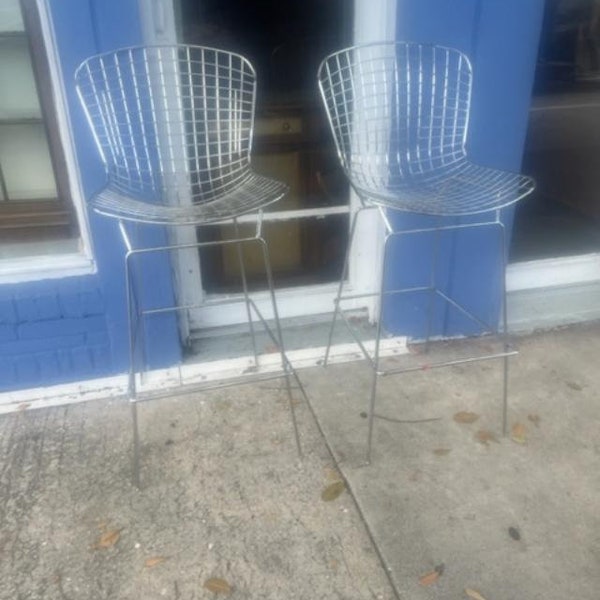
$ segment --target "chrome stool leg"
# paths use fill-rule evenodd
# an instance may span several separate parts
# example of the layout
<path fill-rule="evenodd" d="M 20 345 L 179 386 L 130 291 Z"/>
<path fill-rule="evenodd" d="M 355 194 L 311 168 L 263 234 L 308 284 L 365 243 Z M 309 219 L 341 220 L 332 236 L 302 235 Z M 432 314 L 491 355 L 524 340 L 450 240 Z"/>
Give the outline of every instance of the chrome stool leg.
<path fill-rule="evenodd" d="M 327 343 L 325 355 L 322 364 L 326 367 L 328 363 L 330 351 L 332 344 L 338 313 L 340 306 L 341 297 L 345 281 L 349 271 L 349 262 L 352 244 L 354 239 L 358 218 L 359 214 L 365 209 L 361 207 L 353 214 L 349 235 L 342 271 L 336 297 L 334 301 L 334 310 Z"/>
<path fill-rule="evenodd" d="M 137 404 L 136 399 L 130 402 L 132 413 L 133 435 L 133 450 L 132 473 L 132 478 L 133 484 L 136 488 L 141 489 L 140 472 L 140 458 L 139 435 Z"/>
<path fill-rule="evenodd" d="M 507 314 L 506 272 L 507 262 L 507 249 L 506 230 L 504 225 L 500 220 L 500 215 L 497 213 L 497 220 L 501 235 L 501 274 L 500 272 L 501 286 L 502 318 L 502 324 L 503 330 L 502 335 L 504 352 L 508 353 L 510 349 Z M 503 359 L 503 398 L 502 427 L 503 435 L 507 436 L 508 422 L 508 384 L 509 356 L 505 355 Z"/>
<path fill-rule="evenodd" d="M 241 242 L 236 242 L 236 248 L 244 296 L 248 322 L 252 343 L 254 362 L 254 368 L 258 369 L 258 355 L 254 325 L 252 317 L 251 306 L 248 289 L 245 264 Z M 237 218 L 233 218 L 236 239 L 240 239 L 239 224 Z"/>
<path fill-rule="evenodd" d="M 379 306 L 379 313 L 376 332 L 375 345 L 372 362 L 373 372 L 369 404 L 368 419 L 367 450 L 365 461 L 367 465 L 371 463 L 372 444 L 377 388 L 378 379 L 381 373 L 379 369 L 380 351 L 380 343 L 381 339 L 384 309 L 385 276 L 386 270 L 386 259 L 388 251 L 388 244 L 392 236 L 388 232 L 385 237 L 384 241 L 380 275 L 380 283 L 378 296 Z"/>
<path fill-rule="evenodd" d="M 147 290 L 135 280 L 146 260 L 132 260 L 132 255 L 216 246 L 220 243 L 191 241 L 187 236 L 177 237 L 179 243 L 144 246 L 131 247 L 124 222 L 162 228 L 215 226 L 233 223 L 238 232 L 238 217 L 262 214 L 263 208 L 281 200 L 290 189 L 286 184 L 257 173 L 250 167 L 257 86 L 256 72 L 249 60 L 238 54 L 214 48 L 180 44 L 174 45 L 129 47 L 90 57 L 80 64 L 75 74 L 76 89 L 108 176 L 106 183 L 90 200 L 95 212 L 117 220 L 127 248 L 126 261 L 129 349 L 128 391 L 134 423 L 134 482 L 139 485 L 139 442 L 136 401 L 163 395 L 137 386 L 148 362 L 145 353 L 153 340 L 146 339 L 145 319 L 148 315 L 190 310 L 202 306 L 201 294 L 190 294 L 192 303 L 175 301 L 175 306 L 146 307 L 147 303 L 141 294 Z M 267 327 L 271 340 L 280 347 L 284 372 L 249 372 L 247 380 L 265 380 L 286 376 L 288 390 L 291 397 L 290 377 L 294 375 L 303 393 L 302 385 L 284 351 L 268 253 L 265 247 L 265 263 L 277 329 L 276 335 Z M 255 324 L 268 325 L 250 296 L 241 245 L 253 241 L 253 236 L 237 237 L 221 243 L 237 245 L 244 298 L 256 364 L 259 358 Z M 220 387 L 211 380 L 184 383 L 180 369 L 179 387 L 185 392 Z M 191 110 L 181 106 L 180 98 L 186 98 Z M 139 294 L 139 305 L 134 307 L 134 292 Z M 239 377 L 235 381 L 241 383 L 247 378 Z M 210 121 L 210 136 L 205 127 Z"/>
<path fill-rule="evenodd" d="M 286 356 L 281 326 L 274 287 L 274 283 L 269 252 L 267 243 L 260 232 L 256 238 L 262 247 L 263 258 L 272 306 L 276 332 L 276 338 L 278 342 L 282 361 L 282 365 L 285 375 L 286 386 L 293 426 L 294 434 L 298 455 L 302 457 L 302 451 L 295 407 L 290 379 L 290 372 L 293 374 L 303 394 L 306 395 L 302 385 L 295 371 Z"/>
<path fill-rule="evenodd" d="M 136 371 L 136 349 L 138 341 L 139 322 L 141 313 L 138 297 L 135 288 L 132 263 L 135 255 L 125 224 L 120 219 L 119 227 L 126 249 L 124 265 L 125 269 L 127 315 L 129 350 L 129 364 L 127 394 L 131 406 L 133 435 L 132 480 L 134 486 L 140 490 L 141 485 L 140 478 L 140 449 L 137 404 Z"/>
<path fill-rule="evenodd" d="M 510 349 L 507 331 L 505 271 L 507 258 L 505 232 L 502 228 L 502 289 L 503 315 L 496 314 L 492 323 L 485 312 L 483 320 L 453 298 L 453 290 L 442 282 L 439 262 L 444 259 L 438 238 L 446 232 L 458 232 L 469 227 L 501 226 L 499 211 L 528 196 L 535 187 L 532 179 L 519 174 L 483 166 L 472 161 L 467 150 L 473 83 L 473 70 L 470 58 L 456 49 L 401 41 L 386 41 L 357 45 L 335 51 L 324 58 L 318 70 L 319 87 L 340 162 L 349 183 L 364 205 L 375 205 L 398 214 L 413 214 L 438 219 L 438 224 L 408 228 L 401 235 L 435 235 L 429 284 L 393 290 L 389 284 L 379 294 L 380 300 L 396 294 L 416 293 L 425 298 L 420 309 L 429 311 L 423 329 L 426 352 L 435 329 L 434 310 L 445 302 L 447 318 L 454 309 L 479 326 L 481 334 L 493 333 L 504 342 L 503 352 L 477 353 L 473 356 L 429 361 L 423 365 L 396 367 L 379 363 L 381 322 L 378 328 L 374 355 L 366 351 L 360 340 L 353 336 L 374 373 L 370 398 L 368 456 L 371 452 L 373 418 L 383 416 L 375 413 L 377 377 L 494 359 L 504 358 L 503 429 L 507 429 L 508 357 L 517 353 Z M 342 280 L 332 322 L 344 315 L 340 308 Z M 425 253 L 417 243 L 414 248 L 416 260 Z M 470 218 L 485 214 L 481 221 L 472 222 Z M 449 224 L 439 223 L 443 219 L 459 220 Z M 496 212 L 495 221 L 487 217 Z M 501 319 L 505 331 L 499 332 Z M 376 291 L 363 296 L 378 296 Z"/>
<path fill-rule="evenodd" d="M 425 352 L 428 353 L 430 346 L 430 338 L 432 333 L 433 323 L 433 317 L 434 313 L 437 281 L 437 263 L 438 259 L 441 233 L 437 227 L 433 234 L 434 236 L 434 242 L 432 252 L 432 257 L 430 270 L 429 293 L 429 300 L 426 337 L 425 342 Z M 436 223 L 439 227 L 440 218 L 436 218 Z"/>

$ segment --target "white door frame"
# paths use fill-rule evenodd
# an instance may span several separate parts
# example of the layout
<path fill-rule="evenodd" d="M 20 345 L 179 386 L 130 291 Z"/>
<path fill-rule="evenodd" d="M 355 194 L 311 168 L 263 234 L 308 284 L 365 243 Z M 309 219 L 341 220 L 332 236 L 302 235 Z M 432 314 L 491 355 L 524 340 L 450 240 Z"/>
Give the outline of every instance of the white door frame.
<path fill-rule="evenodd" d="M 245 305 L 236 301 L 239 295 L 230 295 L 232 304 L 211 305 L 210 301 L 227 299 L 227 295 L 205 295 L 199 285 L 200 267 L 198 253 L 192 251 L 181 255 L 174 265 L 175 278 L 178 296 L 185 305 L 202 304 L 201 308 L 189 310 L 187 317 L 189 322 L 182 327 L 182 334 L 190 330 L 223 326 L 245 322 L 247 318 Z M 363 214 L 357 228 L 350 260 L 348 290 L 358 293 L 378 289 L 382 249 L 383 232 L 379 220 L 368 212 Z M 354 0 L 354 13 L 353 36 L 355 44 L 381 40 L 394 40 L 396 31 L 396 0 L 384 0 L 374 3 L 369 0 Z M 331 312 L 337 287 L 336 282 L 325 284 L 277 289 L 279 315 L 283 318 Z M 174 43 L 178 40 L 174 4 L 174 0 L 139 0 L 141 20 L 145 42 L 149 44 Z M 331 214 L 348 213 L 358 207 L 358 199 L 350 194 L 349 206 L 264 213 L 263 221 L 296 219 Z M 270 314 L 268 292 L 252 294 L 255 301 L 264 314 Z M 354 308 L 367 308 L 372 319 L 377 315 L 378 305 L 363 298 Z M 195 233 L 192 228 L 177 235 L 194 240 Z"/>

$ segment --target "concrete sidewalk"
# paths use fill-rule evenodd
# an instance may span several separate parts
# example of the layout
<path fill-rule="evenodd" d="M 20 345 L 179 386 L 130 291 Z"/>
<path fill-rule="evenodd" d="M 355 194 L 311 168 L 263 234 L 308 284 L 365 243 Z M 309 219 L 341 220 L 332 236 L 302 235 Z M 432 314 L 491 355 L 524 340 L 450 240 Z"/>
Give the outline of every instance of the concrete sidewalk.
<path fill-rule="evenodd" d="M 599 386 L 600 328 L 598 324 L 569 328 L 519 339 L 520 355 L 510 361 L 509 436 L 501 437 L 501 366 L 498 361 L 404 375 L 382 380 L 378 413 L 401 419 L 441 417 L 441 421 L 403 425 L 376 419 L 372 465 L 361 467 L 366 445 L 366 422 L 360 413 L 366 409 L 370 381 L 364 368 L 332 367 L 328 373 L 311 373 L 312 396 L 328 400 L 314 403 L 318 418 L 392 576 L 399 597 L 414 600 L 445 598 L 467 598 L 464 589 L 476 590 L 485 600 L 563 600 L 567 598 L 597 600 L 600 596 L 600 417 Z M 422 586 L 419 579 L 437 567 L 442 573 L 433 584 Z M 455 422 L 454 415 L 461 411 L 474 413 L 478 418 L 471 424 Z"/>
<path fill-rule="evenodd" d="M 277 382 L 154 401 L 140 406 L 143 490 L 137 491 L 130 483 L 130 412 L 126 402 L 109 400 L 21 413 L 0 418 L 2 464 L 0 468 L 0 599 L 196 599 L 216 597 L 282 599 L 410 599 L 467 598 L 464 589 L 477 590 L 484 600 L 598 599 L 600 586 L 600 449 L 597 357 L 600 353 L 600 326 L 594 325 L 521 338 L 521 355 L 511 362 L 510 422 L 523 424 L 515 439 L 501 437 L 500 364 L 495 362 L 400 376 L 382 381 L 379 412 L 404 419 L 439 417 L 433 422 L 406 425 L 377 420 L 372 466 L 361 467 L 366 438 L 365 412 L 370 378 L 365 365 L 350 364 L 300 372 L 319 423 L 303 401 L 297 405 L 305 457 L 300 461 L 296 455 L 287 400 Z M 344 477 L 350 489 L 328 502 L 322 492 Z M 473 424 L 457 423 L 452 417 L 461 410 L 476 414 Z"/>

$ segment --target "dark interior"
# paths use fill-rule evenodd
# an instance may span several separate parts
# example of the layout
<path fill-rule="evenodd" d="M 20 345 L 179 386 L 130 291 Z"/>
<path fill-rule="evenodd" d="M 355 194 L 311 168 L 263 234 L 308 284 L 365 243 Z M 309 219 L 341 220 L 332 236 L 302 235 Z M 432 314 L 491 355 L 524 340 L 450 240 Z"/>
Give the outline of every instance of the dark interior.
<path fill-rule="evenodd" d="M 292 210 L 339 205 L 348 203 L 348 187 L 339 168 L 332 140 L 318 94 L 316 75 L 320 61 L 330 52 L 351 44 L 352 2 L 345 0 L 266 0 L 250 2 L 239 0 L 182 0 L 180 10 L 183 42 L 222 48 L 243 54 L 251 61 L 257 72 L 258 92 L 252 160 L 255 170 L 288 183 L 291 189 L 286 198 L 267 209 L 273 211 Z M 339 278 L 348 228 L 348 217 L 344 214 L 324 217 L 292 220 L 268 225 L 263 229 L 267 238 L 277 250 L 271 256 L 278 287 L 287 287 L 328 282 Z M 201 252 L 202 280 L 207 293 L 240 291 L 240 269 L 235 248 L 207 248 Z M 251 288 L 265 287 L 259 247 L 249 247 L 245 251 L 247 273 Z M 220 239 L 230 233 L 225 227 L 202 228 L 199 234 L 203 240 Z"/>
<path fill-rule="evenodd" d="M 316 73 L 320 60 L 329 52 L 351 44 L 352 3 L 347 0 L 266 0 L 251 2 L 240 0 L 181 0 L 182 37 L 185 42 L 221 47 L 242 53 L 250 59 L 258 72 L 259 90 L 253 158 L 256 169 L 292 184 L 289 196 L 271 209 L 278 210 L 337 205 L 346 201 L 348 189 L 340 172 L 316 87 Z M 523 172 L 533 176 L 537 183 L 536 193 L 517 205 L 510 256 L 511 262 L 582 254 L 600 250 L 600 20 L 600 3 L 596 0 L 546 0 L 528 134 L 523 161 Z M 274 266 L 279 286 L 288 286 L 333 281 L 339 274 L 348 221 L 345 215 L 320 219 L 309 219 L 269 226 L 269 234 L 284 252 Z M 221 249 L 202 252 L 203 280 L 208 291 L 230 291 L 239 287 L 239 270 Z M 255 286 L 262 286 L 258 261 L 250 256 L 249 275 Z M 222 227 L 202 232 L 206 240 L 223 237 Z"/>
<path fill-rule="evenodd" d="M 533 101 L 522 170 L 536 179 L 537 191 L 517 206 L 511 252 L 512 262 L 590 253 L 600 251 L 600 3 L 595 0 L 547 0 L 540 44 Z"/>
<path fill-rule="evenodd" d="M 349 40 L 351 24 L 350 11 L 353 3 L 346 0 L 261 0 L 250 2 L 246 0 L 182 0 L 182 17 L 183 37 L 186 42 L 218 47 L 238 52 L 246 56 L 255 66 L 260 84 L 259 91 L 261 95 L 259 106 L 288 104 L 297 105 L 306 98 L 313 100 L 316 92 L 316 73 L 319 62 L 328 53 L 341 47 Z"/>

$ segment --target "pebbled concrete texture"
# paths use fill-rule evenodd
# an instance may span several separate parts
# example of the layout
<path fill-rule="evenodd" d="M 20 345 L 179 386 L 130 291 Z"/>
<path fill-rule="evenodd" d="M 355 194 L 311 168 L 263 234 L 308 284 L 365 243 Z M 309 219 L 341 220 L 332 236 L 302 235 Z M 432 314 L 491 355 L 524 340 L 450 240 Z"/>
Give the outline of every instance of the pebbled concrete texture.
<path fill-rule="evenodd" d="M 0 418 L 2 433 L 0 479 L 0 599 L 202 599 L 216 596 L 203 586 L 209 578 L 223 578 L 231 587 L 230 598 L 299 599 L 326 598 L 392 599 L 394 595 L 351 497 L 345 492 L 331 503 L 321 500 L 322 490 L 339 477 L 307 409 L 298 406 L 306 456 L 298 461 L 287 400 L 277 381 L 268 384 L 236 387 L 195 396 L 175 397 L 139 405 L 142 448 L 142 491 L 130 485 L 131 414 L 126 401 L 104 401 L 22 413 Z M 146 566 L 147 559 L 165 558 L 153 566 Z"/>
<path fill-rule="evenodd" d="M 522 424 L 520 443 L 501 435 L 501 364 L 496 361 L 382 378 L 376 411 L 389 418 L 438 420 L 411 424 L 376 420 L 372 465 L 363 467 L 370 371 L 360 363 L 301 371 L 319 426 L 297 392 L 297 410 L 305 457 L 297 459 L 287 399 L 278 381 L 150 402 L 139 406 L 143 490 L 133 488 L 130 481 L 131 410 L 125 401 L 107 400 L 0 417 L 0 599 L 200 599 L 217 597 L 275 599 L 466 599 L 465 588 L 477 591 L 484 600 L 597 600 L 600 587 L 600 404 L 597 398 L 600 325 L 592 324 L 519 338 L 520 355 L 511 360 L 509 425 Z M 486 340 L 436 345 L 433 354 L 490 349 Z M 350 489 L 331 502 L 322 501 L 321 491 L 343 475 Z M 230 593 L 217 596 L 203 585 L 214 576 L 228 581 Z M 479 417 L 471 424 L 455 422 L 458 411 L 470 411 Z M 419 579 L 437 567 L 442 574 L 424 586 Z M 165 559 L 151 567 L 148 559 Z"/>

